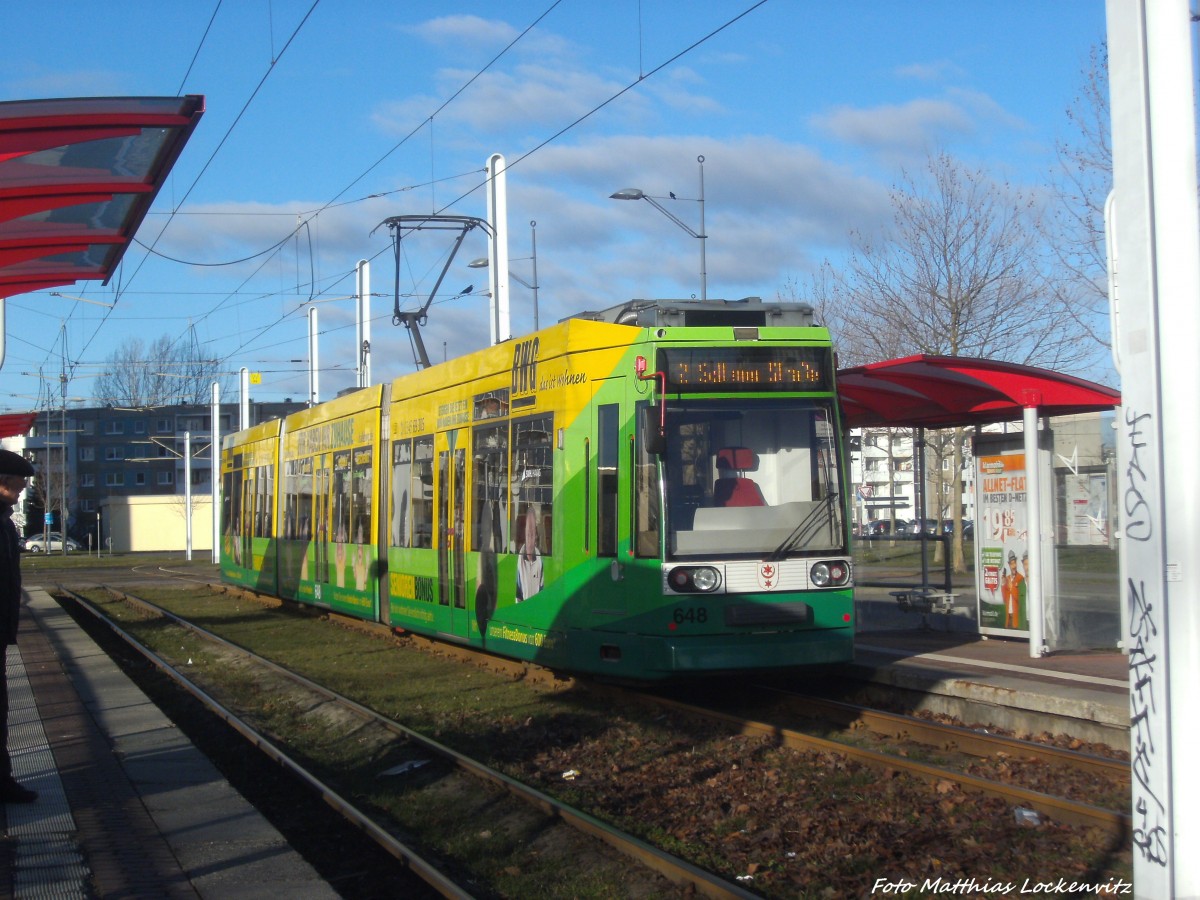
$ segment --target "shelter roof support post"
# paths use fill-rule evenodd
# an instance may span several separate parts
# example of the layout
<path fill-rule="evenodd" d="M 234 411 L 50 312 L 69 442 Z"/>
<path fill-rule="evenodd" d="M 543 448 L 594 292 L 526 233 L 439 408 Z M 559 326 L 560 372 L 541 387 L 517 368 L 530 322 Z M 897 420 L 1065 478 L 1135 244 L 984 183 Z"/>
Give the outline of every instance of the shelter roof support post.
<path fill-rule="evenodd" d="M 1024 442 L 1026 478 L 1026 491 L 1027 551 L 1029 558 L 1029 571 L 1026 578 L 1028 607 L 1027 612 L 1029 628 L 1029 653 L 1031 658 L 1039 658 L 1045 654 L 1045 601 L 1042 588 L 1045 583 L 1042 553 L 1042 506 L 1041 461 L 1039 451 L 1039 411 L 1037 405 L 1027 405 L 1024 409 Z"/>
<path fill-rule="evenodd" d="M 925 586 L 929 585 L 928 540 L 925 527 L 927 515 L 927 480 L 925 452 L 926 446 L 924 427 L 913 428 L 913 448 L 916 485 L 917 520 L 920 531 L 921 585 Z M 945 590 L 950 591 L 950 585 L 946 584 Z"/>

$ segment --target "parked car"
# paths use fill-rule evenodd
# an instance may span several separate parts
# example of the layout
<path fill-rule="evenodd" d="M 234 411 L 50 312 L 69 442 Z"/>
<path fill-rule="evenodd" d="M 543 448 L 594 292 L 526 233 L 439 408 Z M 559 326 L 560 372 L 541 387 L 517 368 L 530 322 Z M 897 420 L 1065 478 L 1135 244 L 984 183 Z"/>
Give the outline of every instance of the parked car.
<path fill-rule="evenodd" d="M 939 533 L 938 519 L 930 517 L 923 519 L 914 519 L 909 522 L 907 533 L 909 537 L 916 537 L 922 534 L 931 536 L 935 536 Z"/>
<path fill-rule="evenodd" d="M 963 536 L 965 540 L 973 540 L 974 534 L 973 521 L 965 518 L 962 522 Z M 952 535 L 954 531 L 954 524 L 952 519 L 944 519 L 942 522 L 942 533 L 948 536 Z"/>
<path fill-rule="evenodd" d="M 867 523 L 863 530 L 864 535 L 868 537 L 903 537 L 907 535 L 908 523 L 898 520 L 894 524 L 889 520 L 877 520 Z"/>
<path fill-rule="evenodd" d="M 34 535 L 27 538 L 24 543 L 24 549 L 29 552 L 62 552 L 64 548 L 64 538 L 60 533 L 52 532 L 48 536 L 41 534 Z M 72 538 L 66 537 L 65 542 L 65 550 L 69 552 L 81 549 L 81 545 Z"/>

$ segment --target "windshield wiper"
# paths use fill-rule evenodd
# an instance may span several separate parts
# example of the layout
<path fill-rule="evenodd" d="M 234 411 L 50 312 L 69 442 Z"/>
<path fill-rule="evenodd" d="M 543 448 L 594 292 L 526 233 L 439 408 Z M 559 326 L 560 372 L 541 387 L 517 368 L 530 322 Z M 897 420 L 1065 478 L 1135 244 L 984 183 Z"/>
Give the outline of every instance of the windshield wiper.
<path fill-rule="evenodd" d="M 816 506 L 789 534 L 779 546 L 766 557 L 767 561 L 777 561 L 786 557 L 788 553 L 807 543 L 818 534 L 821 527 L 828 524 L 832 517 L 833 506 L 838 497 L 837 492 L 826 494 L 823 505 Z"/>

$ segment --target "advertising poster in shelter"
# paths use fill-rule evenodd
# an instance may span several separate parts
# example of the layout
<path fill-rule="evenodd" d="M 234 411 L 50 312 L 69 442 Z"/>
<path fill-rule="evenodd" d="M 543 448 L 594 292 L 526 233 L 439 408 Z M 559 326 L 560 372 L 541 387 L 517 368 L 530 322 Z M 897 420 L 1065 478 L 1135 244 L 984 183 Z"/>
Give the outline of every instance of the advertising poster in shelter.
<path fill-rule="evenodd" d="M 977 457 L 979 497 L 976 537 L 979 547 L 978 570 L 979 624 L 981 632 L 1029 637 L 1027 586 L 1029 571 L 1026 499 L 1026 460 L 1024 452 L 1006 452 L 1001 454 Z"/>
<path fill-rule="evenodd" d="M 1108 477 L 1106 472 L 1082 472 L 1078 473 L 1067 473 L 1062 476 L 1062 492 L 1065 500 L 1067 529 L 1066 544 L 1073 546 L 1105 546 L 1109 545 L 1108 500 Z"/>

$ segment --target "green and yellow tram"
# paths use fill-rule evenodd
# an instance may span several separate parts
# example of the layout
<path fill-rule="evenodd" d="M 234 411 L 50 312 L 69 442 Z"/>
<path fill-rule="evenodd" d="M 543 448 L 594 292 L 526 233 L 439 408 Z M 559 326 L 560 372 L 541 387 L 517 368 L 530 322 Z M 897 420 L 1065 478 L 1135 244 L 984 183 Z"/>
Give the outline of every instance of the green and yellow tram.
<path fill-rule="evenodd" d="M 843 661 L 852 656 L 853 605 L 843 447 L 830 338 L 802 304 L 642 302 L 571 318 L 551 327 L 224 438 L 222 577 L 269 593 L 563 670 L 637 679 Z"/>

